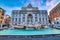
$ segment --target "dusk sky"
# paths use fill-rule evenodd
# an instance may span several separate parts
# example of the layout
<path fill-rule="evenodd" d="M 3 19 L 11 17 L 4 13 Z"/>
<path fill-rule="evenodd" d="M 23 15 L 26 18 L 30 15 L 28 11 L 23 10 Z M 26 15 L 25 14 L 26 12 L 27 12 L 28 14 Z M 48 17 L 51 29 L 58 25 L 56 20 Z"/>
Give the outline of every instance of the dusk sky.
<path fill-rule="evenodd" d="M 11 15 L 11 11 L 14 10 L 20 9 L 22 7 L 26 7 L 29 3 L 33 4 L 31 5 L 37 7 L 41 10 L 45 10 L 49 11 L 50 10 L 60 2 L 60 0 L 0 0 L 0 7 L 4 9 L 5 10 L 7 11 L 5 13 L 9 15 Z"/>

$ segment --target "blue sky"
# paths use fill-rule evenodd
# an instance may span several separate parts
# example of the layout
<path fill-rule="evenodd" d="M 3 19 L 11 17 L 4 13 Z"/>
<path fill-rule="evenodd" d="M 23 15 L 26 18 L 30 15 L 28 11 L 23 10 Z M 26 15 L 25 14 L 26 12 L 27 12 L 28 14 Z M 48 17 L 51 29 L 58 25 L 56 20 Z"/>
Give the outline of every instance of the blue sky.
<path fill-rule="evenodd" d="M 60 0 L 0 0 L 0 7 L 4 9 L 5 10 L 7 11 L 5 13 L 9 15 L 11 15 L 11 11 L 13 10 L 17 10 L 18 8 L 18 10 L 22 7 L 26 6 L 30 3 L 33 5 L 31 6 L 39 7 L 40 10 L 45 10 L 49 11 L 60 2 Z"/>

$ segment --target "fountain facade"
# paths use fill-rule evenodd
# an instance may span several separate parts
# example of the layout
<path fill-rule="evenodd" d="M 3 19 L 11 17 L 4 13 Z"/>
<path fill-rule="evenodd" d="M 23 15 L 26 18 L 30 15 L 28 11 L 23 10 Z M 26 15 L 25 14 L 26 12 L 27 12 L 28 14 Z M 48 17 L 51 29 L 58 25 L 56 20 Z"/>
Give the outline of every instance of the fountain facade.
<path fill-rule="evenodd" d="M 49 21 L 48 23 L 48 15 L 47 10 L 39 10 L 39 8 L 38 7 L 34 7 L 30 4 L 28 5 L 26 6 L 28 7 L 22 7 L 21 10 L 12 10 L 12 24 L 13 26 L 17 25 L 17 26 L 22 24 L 23 26 L 32 27 L 30 26 L 34 27 L 32 26 L 36 27 L 40 25 L 48 25 Z"/>

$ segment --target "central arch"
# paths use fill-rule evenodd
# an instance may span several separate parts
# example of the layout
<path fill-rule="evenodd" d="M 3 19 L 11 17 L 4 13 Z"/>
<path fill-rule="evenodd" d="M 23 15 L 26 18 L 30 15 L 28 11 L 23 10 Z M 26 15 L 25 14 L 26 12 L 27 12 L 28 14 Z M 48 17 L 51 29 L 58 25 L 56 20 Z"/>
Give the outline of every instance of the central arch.
<path fill-rule="evenodd" d="M 27 22 L 28 24 L 32 24 L 33 20 L 33 18 L 32 14 L 28 14 L 27 18 Z"/>

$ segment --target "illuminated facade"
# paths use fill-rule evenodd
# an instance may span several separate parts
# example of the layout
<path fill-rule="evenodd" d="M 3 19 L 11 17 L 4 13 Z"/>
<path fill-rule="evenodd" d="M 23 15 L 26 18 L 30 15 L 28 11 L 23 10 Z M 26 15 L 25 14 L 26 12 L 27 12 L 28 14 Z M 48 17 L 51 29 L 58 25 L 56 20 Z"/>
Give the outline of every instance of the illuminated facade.
<path fill-rule="evenodd" d="M 57 17 L 60 17 L 60 3 L 56 5 L 50 12 L 49 19 L 52 20 L 56 20 Z"/>
<path fill-rule="evenodd" d="M 22 7 L 21 10 L 13 10 L 12 13 L 12 25 L 18 25 L 22 24 L 27 25 L 37 25 L 39 24 L 44 25 L 42 24 L 47 25 L 48 23 L 48 15 L 47 10 L 39 10 L 38 7 L 34 7 L 30 4 L 26 7 Z"/>
<path fill-rule="evenodd" d="M 4 17 L 5 11 L 4 9 L 0 8 L 0 25 L 1 25 Z"/>

